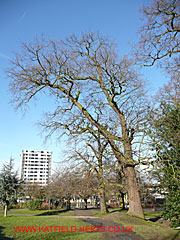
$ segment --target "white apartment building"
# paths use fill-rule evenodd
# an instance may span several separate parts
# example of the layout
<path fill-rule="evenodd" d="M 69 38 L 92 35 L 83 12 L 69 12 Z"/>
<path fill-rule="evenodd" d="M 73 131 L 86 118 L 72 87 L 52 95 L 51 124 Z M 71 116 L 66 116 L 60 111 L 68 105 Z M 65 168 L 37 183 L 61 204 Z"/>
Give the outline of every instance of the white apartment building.
<path fill-rule="evenodd" d="M 21 154 L 20 169 L 20 177 L 25 183 L 36 184 L 43 186 L 47 185 L 48 182 L 51 176 L 51 167 L 52 153 L 51 151 L 33 150 L 22 150 Z"/>

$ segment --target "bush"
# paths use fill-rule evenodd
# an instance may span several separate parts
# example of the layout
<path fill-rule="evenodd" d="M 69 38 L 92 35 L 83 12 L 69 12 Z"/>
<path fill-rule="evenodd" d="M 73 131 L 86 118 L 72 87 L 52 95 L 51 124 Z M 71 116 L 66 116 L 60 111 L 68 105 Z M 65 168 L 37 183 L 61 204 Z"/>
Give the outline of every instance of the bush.
<path fill-rule="evenodd" d="M 40 210 L 41 202 L 41 200 L 31 200 L 28 205 L 29 210 Z"/>
<path fill-rule="evenodd" d="M 162 215 L 165 220 L 169 220 L 171 222 L 170 226 L 173 227 L 179 227 L 180 225 L 180 190 L 178 190 L 178 186 L 175 190 L 174 188 L 173 191 L 169 192 L 166 203 L 165 204 L 164 208 L 163 213 Z"/>
<path fill-rule="evenodd" d="M 22 209 L 28 208 L 28 202 L 22 202 L 19 204 L 19 208 Z"/>
<path fill-rule="evenodd" d="M 18 209 L 18 204 L 11 204 L 9 207 L 9 209 Z"/>
<path fill-rule="evenodd" d="M 40 207 L 41 210 L 49 210 L 49 206 L 47 202 L 42 202 L 42 203 Z"/>

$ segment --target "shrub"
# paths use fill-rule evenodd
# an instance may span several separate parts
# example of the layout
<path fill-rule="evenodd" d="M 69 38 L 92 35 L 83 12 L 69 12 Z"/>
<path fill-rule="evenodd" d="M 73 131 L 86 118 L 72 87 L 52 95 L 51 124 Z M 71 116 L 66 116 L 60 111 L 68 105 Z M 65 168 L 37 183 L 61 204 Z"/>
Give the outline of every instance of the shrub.
<path fill-rule="evenodd" d="M 40 210 L 41 202 L 41 200 L 31 200 L 28 205 L 29 210 Z"/>
<path fill-rule="evenodd" d="M 18 209 L 18 204 L 11 204 L 9 207 L 9 209 Z"/>
<path fill-rule="evenodd" d="M 49 206 L 47 202 L 43 202 L 40 207 L 41 210 L 48 210 L 49 208 Z"/>
<path fill-rule="evenodd" d="M 178 186 L 175 190 L 174 188 L 173 191 L 169 192 L 166 203 L 165 204 L 164 208 L 163 213 L 162 215 L 165 220 L 169 220 L 171 222 L 170 226 L 173 227 L 179 227 L 180 225 L 180 190 L 178 190 Z"/>
<path fill-rule="evenodd" d="M 22 209 L 28 208 L 28 202 L 22 202 L 19 204 L 19 208 Z"/>

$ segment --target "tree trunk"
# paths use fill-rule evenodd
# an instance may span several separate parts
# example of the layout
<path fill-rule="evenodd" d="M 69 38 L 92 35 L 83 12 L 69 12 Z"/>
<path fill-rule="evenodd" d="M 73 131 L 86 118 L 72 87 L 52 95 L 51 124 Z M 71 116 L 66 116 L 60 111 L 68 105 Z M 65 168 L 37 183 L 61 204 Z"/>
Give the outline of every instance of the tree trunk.
<path fill-rule="evenodd" d="M 87 209 L 87 199 L 84 199 L 85 205 L 85 209 Z"/>
<path fill-rule="evenodd" d="M 128 190 L 129 207 L 128 214 L 134 216 L 145 219 L 144 218 L 144 215 L 141 203 L 140 195 L 139 190 L 137 183 L 137 181 L 135 171 L 133 166 L 129 166 L 125 168 L 124 169 L 124 173 L 126 178 L 127 192 Z"/>
<path fill-rule="evenodd" d="M 95 196 L 95 208 L 98 208 L 98 198 L 99 197 Z"/>
<path fill-rule="evenodd" d="M 5 204 L 4 215 L 4 217 L 7 217 L 7 214 L 8 206 L 9 205 Z"/>
<path fill-rule="evenodd" d="M 99 186 L 100 202 L 100 209 L 101 213 L 107 213 L 108 211 L 107 206 L 106 208 L 105 194 L 105 190 L 103 176 L 103 174 L 102 161 L 100 165 L 99 163 L 99 177 L 98 175 L 99 181 Z"/>
<path fill-rule="evenodd" d="M 125 194 L 122 192 L 120 192 L 122 201 L 122 206 L 123 204 L 122 210 L 125 210 L 125 203 L 124 198 Z"/>
<path fill-rule="evenodd" d="M 50 200 L 48 200 L 46 201 L 48 208 L 49 211 L 50 209 Z"/>
<path fill-rule="evenodd" d="M 103 154 L 102 156 L 102 151 L 100 141 L 99 139 L 98 143 L 99 155 L 98 162 L 99 170 L 98 174 L 99 186 L 100 202 L 100 212 L 103 213 L 107 213 L 108 211 L 106 204 L 105 197 L 105 189 L 103 175 L 103 169 L 102 158 Z M 100 135 L 99 136 L 100 138 Z"/>
<path fill-rule="evenodd" d="M 144 215 L 141 203 L 140 194 L 137 182 L 136 174 L 135 173 L 133 157 L 132 150 L 132 146 L 133 134 L 134 136 L 133 130 L 130 134 L 128 127 L 127 129 L 127 126 L 124 114 L 122 113 L 120 117 L 122 130 L 122 135 L 124 139 L 123 144 L 124 152 L 124 156 L 125 164 L 123 169 L 126 180 L 126 187 L 127 187 L 129 203 L 129 207 L 128 214 L 134 216 L 145 219 L 144 218 Z"/>
<path fill-rule="evenodd" d="M 60 198 L 59 201 L 59 205 L 62 210 L 64 208 L 63 199 Z"/>
<path fill-rule="evenodd" d="M 103 213 L 107 213 L 108 211 L 106 204 L 105 198 L 105 194 L 104 187 L 100 189 L 100 212 Z"/>
<path fill-rule="evenodd" d="M 70 199 L 68 199 L 67 202 L 67 210 L 71 210 L 71 206 Z"/>
<path fill-rule="evenodd" d="M 107 213 L 108 211 L 106 204 L 105 195 L 105 189 L 103 181 L 103 176 L 101 175 L 101 171 L 99 171 L 99 186 L 100 202 L 100 212 L 103 213 Z"/>

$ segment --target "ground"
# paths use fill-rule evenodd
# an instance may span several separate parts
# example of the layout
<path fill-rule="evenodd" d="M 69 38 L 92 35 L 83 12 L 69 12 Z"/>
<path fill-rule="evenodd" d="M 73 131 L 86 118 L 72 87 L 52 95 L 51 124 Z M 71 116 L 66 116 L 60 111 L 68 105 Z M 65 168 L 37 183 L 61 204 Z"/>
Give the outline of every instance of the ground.
<path fill-rule="evenodd" d="M 9 216 L 6 218 L 3 217 L 3 213 L 1 210 L 0 223 L 0 239 L 4 240 L 11 239 L 54 239 L 86 239 L 84 240 L 92 239 L 109 240 L 107 239 L 138 240 L 167 240 L 180 240 L 180 231 L 178 230 L 171 229 L 168 222 L 164 221 L 160 218 L 160 211 L 152 212 L 145 211 L 146 220 L 142 220 L 137 218 L 128 216 L 125 211 L 114 210 L 107 214 L 102 214 L 96 209 L 92 209 L 84 210 L 78 209 L 70 211 L 40 211 L 18 210 L 13 210 L 9 211 Z M 80 227 L 91 226 L 100 226 L 95 228 L 96 232 L 92 231 L 93 232 L 55 232 L 18 232 L 15 233 L 14 226 L 66 226 L 69 228 L 72 226 Z M 104 226 L 106 230 L 110 227 L 109 231 L 115 230 L 119 232 L 100 232 L 104 230 Z M 87 227 L 87 231 L 91 228 Z"/>

